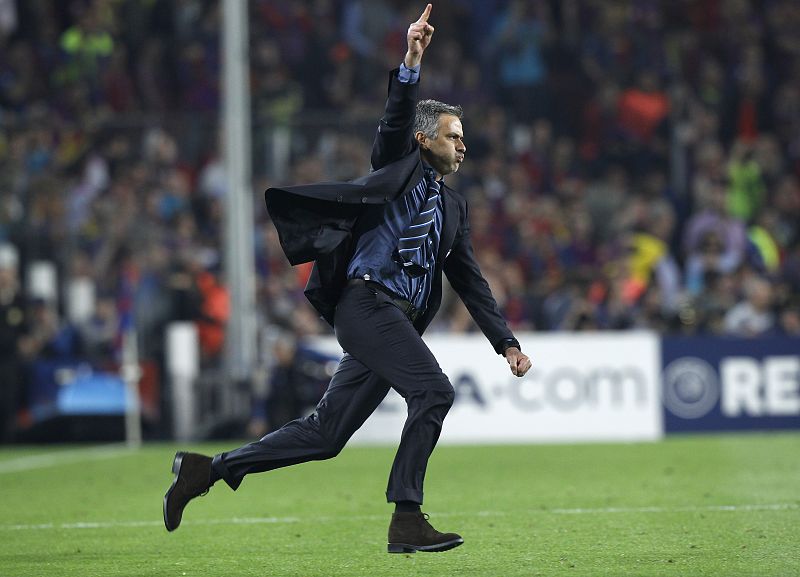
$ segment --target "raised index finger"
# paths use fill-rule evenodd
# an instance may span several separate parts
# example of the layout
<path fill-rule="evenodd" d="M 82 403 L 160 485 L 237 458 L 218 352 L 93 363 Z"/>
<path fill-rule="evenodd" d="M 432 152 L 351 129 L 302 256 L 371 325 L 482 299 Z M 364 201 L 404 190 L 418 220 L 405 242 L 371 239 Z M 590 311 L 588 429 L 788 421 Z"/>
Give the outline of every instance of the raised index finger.
<path fill-rule="evenodd" d="M 427 4 L 426 8 L 425 9 L 420 17 L 417 22 L 420 23 L 427 23 L 432 8 L 432 4 Z"/>

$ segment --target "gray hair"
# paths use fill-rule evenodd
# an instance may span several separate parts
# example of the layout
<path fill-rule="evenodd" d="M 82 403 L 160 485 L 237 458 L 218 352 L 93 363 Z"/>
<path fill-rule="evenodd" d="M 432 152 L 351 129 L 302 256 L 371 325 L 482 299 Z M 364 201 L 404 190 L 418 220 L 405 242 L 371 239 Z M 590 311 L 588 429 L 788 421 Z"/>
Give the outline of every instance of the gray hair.
<path fill-rule="evenodd" d="M 463 110 L 461 106 L 455 106 L 446 104 L 436 100 L 428 99 L 419 101 L 416 108 L 416 115 L 414 125 L 414 133 L 421 132 L 427 137 L 435 140 L 438 136 L 439 119 L 440 115 L 444 114 L 456 116 L 460 121 L 463 117 Z"/>

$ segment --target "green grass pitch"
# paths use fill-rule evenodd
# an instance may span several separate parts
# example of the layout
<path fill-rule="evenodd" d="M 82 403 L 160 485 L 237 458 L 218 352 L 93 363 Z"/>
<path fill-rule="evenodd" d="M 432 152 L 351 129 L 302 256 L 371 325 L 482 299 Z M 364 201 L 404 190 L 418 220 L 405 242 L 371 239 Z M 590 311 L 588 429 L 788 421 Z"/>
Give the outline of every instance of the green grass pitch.
<path fill-rule="evenodd" d="M 385 479 L 393 456 L 393 448 L 352 447 L 335 459 L 248 477 L 236 494 L 220 483 L 187 507 L 181 528 L 167 534 L 161 519 L 162 496 L 171 482 L 170 463 L 177 446 L 161 444 L 147 445 L 142 449 L 70 447 L 7 448 L 0 451 L 0 576 L 249 576 L 318 577 L 473 576 L 478 577 L 557 576 L 800 577 L 800 433 L 675 437 L 659 443 L 463 447 L 443 445 L 436 450 L 428 470 L 425 508 L 437 529 L 462 533 L 465 545 L 441 554 L 387 555 L 386 534 L 391 507 L 384 502 Z M 235 445 L 208 444 L 183 447 L 212 454 Z"/>

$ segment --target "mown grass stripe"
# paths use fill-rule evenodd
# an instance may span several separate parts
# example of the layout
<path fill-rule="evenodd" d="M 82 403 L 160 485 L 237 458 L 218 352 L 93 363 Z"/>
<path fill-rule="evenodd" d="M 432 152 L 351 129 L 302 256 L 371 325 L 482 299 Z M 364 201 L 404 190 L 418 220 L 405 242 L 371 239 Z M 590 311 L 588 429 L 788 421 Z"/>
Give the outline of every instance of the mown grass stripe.
<path fill-rule="evenodd" d="M 130 448 L 123 444 L 113 444 L 88 447 L 77 449 L 51 452 L 8 459 L 0 462 L 0 474 L 6 474 L 23 472 L 45 468 L 106 459 L 132 454 L 137 450 Z"/>
<path fill-rule="evenodd" d="M 800 504 L 788 503 L 767 504 L 718 505 L 674 507 L 626 507 L 555 509 L 540 509 L 527 511 L 528 514 L 575 515 L 660 513 L 731 512 L 775 511 L 800 510 Z M 196 520 L 185 520 L 182 526 L 229 525 L 288 524 L 304 522 L 324 523 L 329 522 L 339 522 L 343 520 L 360 521 L 373 521 L 386 519 L 387 515 L 362 515 L 358 516 L 281 517 L 260 517 Z M 163 521 L 126 521 L 20 524 L 0 525 L 0 531 L 96 529 L 124 528 L 163 527 Z M 521 512 L 497 511 L 480 511 L 476 515 L 484 517 L 512 516 Z M 434 517 L 456 517 L 468 515 L 468 513 L 433 513 Z"/>

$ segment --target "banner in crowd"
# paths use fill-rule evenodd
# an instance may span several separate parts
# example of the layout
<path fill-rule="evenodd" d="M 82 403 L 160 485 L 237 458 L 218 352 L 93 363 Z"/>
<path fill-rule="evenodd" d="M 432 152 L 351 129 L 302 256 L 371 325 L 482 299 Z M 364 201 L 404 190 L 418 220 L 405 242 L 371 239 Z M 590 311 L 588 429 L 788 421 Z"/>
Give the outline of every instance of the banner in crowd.
<path fill-rule="evenodd" d="M 800 340 L 785 338 L 735 339 L 690 337 L 662 338 L 664 416 L 666 432 L 693 431 L 732 431 L 736 430 L 800 428 Z"/>
<path fill-rule="evenodd" d="M 659 338 L 650 332 L 623 333 L 570 334 L 558 333 L 517 335 L 525 351 L 532 358 L 533 368 L 524 378 L 513 377 L 504 358 L 496 354 L 482 335 L 434 335 L 424 338 L 457 392 L 455 402 L 446 419 L 441 439 L 445 443 L 495 443 L 656 440 L 663 435 L 662 413 L 659 389 Z M 405 401 L 393 391 L 354 437 L 355 442 L 397 442 L 406 416 Z M 342 353 L 334 339 L 324 339 L 317 344 L 332 355 Z"/>

